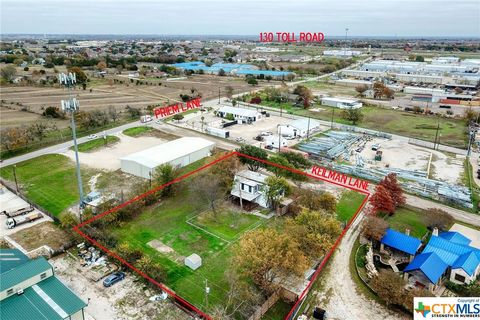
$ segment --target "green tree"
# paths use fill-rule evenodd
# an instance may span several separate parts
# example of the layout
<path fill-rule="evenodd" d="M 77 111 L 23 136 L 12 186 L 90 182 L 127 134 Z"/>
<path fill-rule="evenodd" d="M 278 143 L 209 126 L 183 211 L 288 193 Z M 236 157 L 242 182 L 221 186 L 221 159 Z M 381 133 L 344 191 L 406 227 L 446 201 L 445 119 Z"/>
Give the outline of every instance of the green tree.
<path fill-rule="evenodd" d="M 307 257 L 304 255 L 296 240 L 291 238 L 288 234 L 279 232 L 273 229 L 257 229 L 244 234 L 234 251 L 233 263 L 243 278 L 250 279 L 256 284 L 265 292 L 269 293 L 274 292 L 279 289 L 278 284 L 284 282 L 286 278 L 293 274 L 301 277 L 309 265 Z"/>
<path fill-rule="evenodd" d="M 174 115 L 173 118 L 175 120 L 178 122 L 182 120 L 183 118 L 184 120 L 184 116 L 182 114 L 178 113 Z"/>
<path fill-rule="evenodd" d="M 418 54 L 415 58 L 415 61 L 418 62 L 424 62 L 425 60 L 423 56 L 419 55 Z"/>
<path fill-rule="evenodd" d="M 252 145 L 243 145 L 236 151 L 238 152 L 245 155 L 259 159 L 263 160 L 267 160 L 268 156 L 268 153 L 264 150 L 260 148 L 256 147 Z M 247 165 L 249 169 L 250 170 L 254 171 L 258 171 L 259 168 L 264 165 L 263 163 L 256 160 L 245 157 L 244 157 L 240 155 L 239 158 L 241 163 Z"/>
<path fill-rule="evenodd" d="M 285 178 L 279 177 L 270 176 L 265 180 L 266 184 L 266 195 L 269 202 L 272 207 L 276 209 L 280 202 L 283 197 L 288 196 L 291 192 L 291 187 Z"/>
<path fill-rule="evenodd" d="M 296 239 L 300 246 L 300 249 L 309 257 L 314 260 L 315 260 L 324 255 L 332 248 L 342 229 L 339 221 L 333 215 L 318 211 L 304 210 L 294 218 L 286 221 L 286 229 L 292 238 Z"/>
<path fill-rule="evenodd" d="M 12 81 L 16 74 L 16 68 L 12 65 L 8 65 L 6 66 L 0 70 L 0 73 L 2 78 L 9 82 Z"/>
<path fill-rule="evenodd" d="M 224 69 L 220 69 L 218 72 L 218 75 L 221 76 L 225 76 L 226 74 L 225 70 Z"/>
<path fill-rule="evenodd" d="M 342 118 L 348 121 L 351 121 L 353 125 L 355 125 L 362 120 L 364 115 L 363 114 L 360 108 L 347 108 L 342 111 Z"/>
<path fill-rule="evenodd" d="M 178 171 L 172 165 L 167 163 L 160 166 L 155 170 L 154 178 L 156 185 L 161 186 L 170 182 L 175 179 L 178 175 Z M 165 197 L 172 196 L 175 192 L 175 184 L 171 184 L 161 189 L 161 195 Z"/>
<path fill-rule="evenodd" d="M 78 84 L 82 84 L 86 83 L 87 79 L 87 77 L 84 71 L 79 67 L 72 67 L 67 69 L 69 71 L 67 72 L 75 73 L 76 75 L 76 80 Z"/>
<path fill-rule="evenodd" d="M 254 86 L 258 85 L 258 81 L 255 78 L 251 77 L 247 77 L 246 80 L 246 82 L 252 86 Z"/>

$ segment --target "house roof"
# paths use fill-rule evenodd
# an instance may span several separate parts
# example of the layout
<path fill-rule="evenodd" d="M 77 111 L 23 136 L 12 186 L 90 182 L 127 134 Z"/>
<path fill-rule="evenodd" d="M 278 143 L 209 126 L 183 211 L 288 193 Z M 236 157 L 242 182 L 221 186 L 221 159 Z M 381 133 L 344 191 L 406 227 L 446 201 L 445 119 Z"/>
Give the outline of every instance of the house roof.
<path fill-rule="evenodd" d="M 84 308 L 87 304 L 79 298 L 67 287 L 59 280 L 55 277 L 50 277 L 35 285 L 24 290 L 23 294 L 19 295 L 16 294 L 1 301 L 2 306 L 0 309 L 0 318 L 12 320 L 30 319 L 47 320 L 56 320 L 64 319 Z"/>
<path fill-rule="evenodd" d="M 446 264 L 454 269 L 461 268 L 471 276 L 480 263 L 480 250 L 466 245 L 461 245 L 437 236 L 432 236 L 429 242 L 423 251 L 425 253 L 433 252 Z"/>
<path fill-rule="evenodd" d="M 184 137 L 150 148 L 134 153 L 128 155 L 124 157 L 120 158 L 120 160 L 126 160 L 133 161 L 152 169 L 160 165 L 164 164 L 205 148 L 208 147 L 213 147 L 215 143 L 203 138 L 195 137 Z"/>
<path fill-rule="evenodd" d="M 0 278 L 1 278 L 0 285 L 0 291 L 2 291 L 15 286 L 15 285 L 44 272 L 53 268 L 44 257 L 40 257 L 33 260 L 29 260 L 20 265 L 13 268 L 8 271 L 1 273 Z"/>
<path fill-rule="evenodd" d="M 223 113 L 236 115 L 246 117 L 254 117 L 258 115 L 259 113 L 255 110 L 240 108 L 236 107 L 224 106 L 217 111 Z"/>
<path fill-rule="evenodd" d="M 316 128 L 320 126 L 320 124 L 318 121 L 311 119 L 297 119 L 299 120 L 295 120 L 290 123 L 291 126 L 297 129 L 307 131 L 305 130 Z"/>
<path fill-rule="evenodd" d="M 433 252 L 427 253 L 422 253 L 416 256 L 413 260 L 404 270 L 406 272 L 416 270 L 421 270 L 429 280 L 433 283 L 437 283 L 438 280 L 442 275 L 445 271 L 447 269 L 448 265 L 444 262 Z"/>
<path fill-rule="evenodd" d="M 413 255 L 416 253 L 421 244 L 420 240 L 416 238 L 397 231 L 392 229 L 388 228 L 385 234 L 381 239 L 381 243 L 398 250 Z"/>
<path fill-rule="evenodd" d="M 447 232 L 443 232 L 438 236 L 440 237 L 447 240 L 451 241 L 451 242 L 463 245 L 469 245 L 471 241 L 470 239 L 466 237 L 462 234 L 458 232 L 454 231 L 449 231 Z"/>

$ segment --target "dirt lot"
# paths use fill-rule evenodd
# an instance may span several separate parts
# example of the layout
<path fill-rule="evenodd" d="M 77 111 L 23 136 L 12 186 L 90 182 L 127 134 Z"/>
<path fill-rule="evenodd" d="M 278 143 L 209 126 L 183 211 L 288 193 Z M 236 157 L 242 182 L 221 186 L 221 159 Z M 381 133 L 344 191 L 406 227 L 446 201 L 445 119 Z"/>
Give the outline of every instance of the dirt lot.
<path fill-rule="evenodd" d="M 120 142 L 97 151 L 85 153 L 79 153 L 80 163 L 96 169 L 116 170 L 120 169 L 120 158 L 129 154 L 143 150 L 166 142 L 167 140 L 160 139 L 160 138 L 144 136 L 138 137 L 130 137 L 118 132 L 117 136 L 120 138 Z M 68 150 L 62 154 L 75 161 L 75 156 L 73 150 Z"/>
<path fill-rule="evenodd" d="M 30 251 L 38 248 L 44 245 L 48 246 L 54 250 L 58 250 L 65 244 L 71 241 L 69 235 L 64 231 L 57 227 L 51 222 L 43 222 L 34 226 L 21 230 L 10 236 L 12 239 L 22 246 L 25 250 Z"/>
<path fill-rule="evenodd" d="M 108 319 L 126 320 L 137 319 L 180 320 L 186 320 L 190 318 L 169 301 L 161 302 L 152 302 L 147 299 L 158 293 L 151 289 L 145 289 L 143 284 L 135 281 L 136 279 L 131 273 L 127 273 L 125 280 L 119 282 L 108 288 L 103 287 L 102 281 L 96 282 L 89 280 L 86 276 L 85 270 L 78 264 L 78 261 L 67 255 L 63 255 L 54 258 L 49 261 L 54 267 L 56 274 L 76 293 L 85 301 L 88 301 L 88 305 L 85 310 L 86 314 L 86 319 L 95 319 L 99 320 Z"/>
<path fill-rule="evenodd" d="M 390 140 L 379 138 L 375 138 L 371 141 L 367 142 L 364 149 L 360 153 L 364 160 L 367 167 L 383 167 L 388 166 L 392 168 L 399 168 L 409 170 L 429 171 L 430 178 L 445 181 L 451 183 L 460 184 L 463 171 L 463 157 L 451 155 L 417 146 L 412 145 L 402 141 L 394 140 Z M 379 149 L 383 152 L 381 161 L 373 161 L 376 152 L 371 149 L 374 144 L 378 144 L 382 147 Z M 431 167 L 427 167 L 431 157 Z"/>

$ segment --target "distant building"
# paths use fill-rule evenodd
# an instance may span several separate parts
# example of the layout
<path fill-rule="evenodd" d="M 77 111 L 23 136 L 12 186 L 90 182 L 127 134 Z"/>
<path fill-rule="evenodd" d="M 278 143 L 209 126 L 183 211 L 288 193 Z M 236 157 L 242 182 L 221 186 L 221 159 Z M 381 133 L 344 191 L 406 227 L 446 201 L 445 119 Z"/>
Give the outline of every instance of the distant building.
<path fill-rule="evenodd" d="M 199 160 L 210 155 L 215 145 L 215 143 L 205 139 L 197 137 L 183 137 L 145 150 L 128 155 L 124 157 L 120 158 L 122 171 L 136 176 L 148 179 L 152 177 L 155 173 L 156 168 L 164 164 L 170 164 L 175 167 L 182 167 Z"/>
<path fill-rule="evenodd" d="M 361 55 L 361 51 L 349 50 L 325 50 L 323 53 L 323 55 L 327 56 L 344 57 L 350 57 L 357 56 Z"/>
<path fill-rule="evenodd" d="M 324 105 L 338 108 L 343 109 L 347 109 L 351 108 L 356 109 L 360 108 L 364 105 L 358 100 L 343 98 L 327 97 L 323 97 L 321 100 L 321 104 Z"/>
<path fill-rule="evenodd" d="M 30 259 L 19 250 L 0 249 L 0 319 L 7 320 L 41 319 L 56 320 L 70 319 L 73 320 L 81 320 L 85 319 L 83 310 L 88 305 L 58 279 L 54 274 L 54 269 L 43 256 L 35 259 Z"/>
<path fill-rule="evenodd" d="M 258 111 L 251 109 L 240 108 L 236 107 L 224 106 L 219 109 L 218 110 L 216 114 L 220 117 L 225 118 L 229 116 L 229 115 L 233 116 L 233 120 L 238 120 L 242 122 L 246 122 L 249 123 L 254 122 L 262 118 L 262 115 Z"/>
<path fill-rule="evenodd" d="M 293 138 L 298 137 L 304 137 L 320 130 L 320 124 L 318 121 L 311 119 L 300 119 L 292 121 L 290 124 L 284 125 L 279 125 L 277 129 L 278 133 L 279 134 Z"/>

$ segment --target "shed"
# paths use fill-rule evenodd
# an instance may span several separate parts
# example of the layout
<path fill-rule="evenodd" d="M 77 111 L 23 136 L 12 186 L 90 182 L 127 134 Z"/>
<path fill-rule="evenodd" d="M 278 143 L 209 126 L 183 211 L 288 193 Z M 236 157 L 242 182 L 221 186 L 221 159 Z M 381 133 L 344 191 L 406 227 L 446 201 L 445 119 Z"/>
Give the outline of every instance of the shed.
<path fill-rule="evenodd" d="M 200 256 L 194 253 L 187 257 L 186 257 L 184 262 L 186 266 L 194 270 L 198 269 L 202 264 L 202 260 Z"/>
<path fill-rule="evenodd" d="M 120 159 L 122 171 L 133 175 L 147 179 L 154 175 L 156 168 L 164 164 L 168 163 L 175 167 L 182 167 L 199 160 L 210 155 L 215 145 L 215 143 L 203 138 L 195 137 L 185 137 L 128 155 Z"/>

